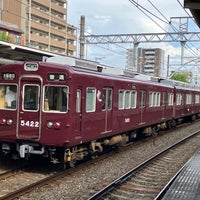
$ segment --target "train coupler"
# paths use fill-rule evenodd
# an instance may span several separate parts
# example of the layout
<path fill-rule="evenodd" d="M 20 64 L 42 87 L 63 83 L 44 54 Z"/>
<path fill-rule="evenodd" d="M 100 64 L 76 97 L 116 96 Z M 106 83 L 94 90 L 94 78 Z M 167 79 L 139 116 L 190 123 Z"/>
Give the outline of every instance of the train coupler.
<path fill-rule="evenodd" d="M 19 145 L 17 149 L 18 149 L 19 154 L 21 158 L 25 158 L 27 154 L 37 154 L 41 155 L 44 154 L 45 150 L 43 146 L 40 150 L 35 150 L 33 146 L 26 144 L 22 144 L 24 145 Z"/>

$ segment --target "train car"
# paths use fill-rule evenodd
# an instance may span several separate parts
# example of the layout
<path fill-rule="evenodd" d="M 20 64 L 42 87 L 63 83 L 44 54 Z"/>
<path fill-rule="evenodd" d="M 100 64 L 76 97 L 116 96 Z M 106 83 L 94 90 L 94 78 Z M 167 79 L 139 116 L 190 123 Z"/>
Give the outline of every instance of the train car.
<path fill-rule="evenodd" d="M 94 72 L 64 65 L 42 62 L 24 62 L 21 63 L 0 66 L 0 135 L 1 153 L 8 155 L 13 155 L 23 158 L 27 158 L 32 155 L 40 155 L 48 158 L 53 162 L 59 162 L 64 169 L 68 163 L 72 168 L 77 162 L 82 160 L 89 156 L 94 157 L 103 152 L 105 148 L 115 145 L 122 145 L 127 143 L 142 135 L 149 135 L 172 126 L 175 118 L 177 121 L 180 115 L 183 118 L 188 105 L 182 106 L 180 110 L 176 110 L 175 95 L 182 92 L 187 100 L 187 93 L 179 88 L 176 92 L 176 87 L 154 82 L 137 80 L 127 77 L 110 75 L 99 72 Z M 193 111 L 187 113 L 187 116 L 198 116 L 199 109 L 193 109 Z M 200 94 L 198 90 L 193 90 L 193 96 L 196 96 Z"/>
<path fill-rule="evenodd" d="M 175 124 L 182 122 L 184 120 L 185 122 L 194 120 L 197 118 L 199 118 L 200 108 L 200 97 L 199 88 L 193 86 L 193 87 L 188 84 L 183 87 L 184 86 L 175 86 L 174 99 L 174 114 L 173 119 Z"/>

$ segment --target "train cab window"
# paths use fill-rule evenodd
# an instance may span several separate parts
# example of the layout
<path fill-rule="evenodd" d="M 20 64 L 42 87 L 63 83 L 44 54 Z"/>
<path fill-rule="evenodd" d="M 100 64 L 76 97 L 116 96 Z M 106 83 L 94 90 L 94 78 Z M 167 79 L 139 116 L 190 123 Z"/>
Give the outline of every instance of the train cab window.
<path fill-rule="evenodd" d="M 86 93 L 86 112 L 94 112 L 96 109 L 96 89 L 94 88 L 87 88 Z"/>
<path fill-rule="evenodd" d="M 38 103 L 39 99 L 38 101 L 39 95 L 39 86 L 37 85 L 30 85 L 26 84 L 28 85 L 24 85 L 23 92 L 23 109 L 26 110 L 38 110 Z"/>
<path fill-rule="evenodd" d="M 0 85 L 0 109 L 16 109 L 16 104 L 17 86 L 15 85 Z"/>
<path fill-rule="evenodd" d="M 67 112 L 68 110 L 68 99 L 69 91 L 68 87 L 64 86 L 45 86 L 44 91 L 44 96 L 43 109 L 44 111 L 53 112 Z"/>

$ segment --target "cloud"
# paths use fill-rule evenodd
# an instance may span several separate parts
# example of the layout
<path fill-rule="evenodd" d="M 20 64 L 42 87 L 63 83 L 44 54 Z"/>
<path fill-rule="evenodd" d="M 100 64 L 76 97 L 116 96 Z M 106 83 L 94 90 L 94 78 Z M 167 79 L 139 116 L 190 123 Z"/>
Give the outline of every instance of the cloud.
<path fill-rule="evenodd" d="M 94 18 L 96 20 L 100 22 L 101 23 L 107 23 L 111 22 L 111 16 L 95 15 Z"/>
<path fill-rule="evenodd" d="M 157 33 L 167 31 L 174 31 L 169 25 L 169 21 L 175 17 L 189 16 L 187 13 L 177 1 L 173 0 L 162 1 L 154 0 L 150 1 L 159 9 L 157 10 L 146 0 L 137 0 L 138 3 L 148 10 L 144 13 L 127 0 L 79 0 L 68 0 L 68 22 L 79 28 L 79 19 L 81 15 L 85 15 L 85 28 L 87 33 L 99 35 L 104 34 L 104 35 L 111 34 L 124 34 L 147 33 Z M 94 60 L 99 58 L 102 63 L 123 68 L 125 67 L 126 61 L 126 48 L 133 48 L 133 44 L 123 45 L 120 44 L 114 45 L 107 44 L 109 45 L 88 45 L 87 50 L 87 58 Z M 170 55 L 170 63 L 180 63 L 181 47 L 180 43 L 141 43 L 138 47 L 147 48 L 151 47 L 154 48 L 162 48 L 165 52 L 165 68 L 167 63 L 167 56 Z M 176 21 L 172 20 L 173 25 L 178 29 L 179 25 Z M 185 56 L 191 56 L 191 52 L 185 49 Z M 183 0 L 180 0 L 180 1 L 183 6 Z M 147 13 L 152 19 L 148 18 Z"/>

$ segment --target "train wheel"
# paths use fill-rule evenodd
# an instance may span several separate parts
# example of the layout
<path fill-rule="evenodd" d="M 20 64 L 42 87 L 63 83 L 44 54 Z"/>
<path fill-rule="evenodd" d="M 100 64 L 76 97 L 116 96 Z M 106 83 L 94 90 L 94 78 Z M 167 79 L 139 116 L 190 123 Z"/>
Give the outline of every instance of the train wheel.
<path fill-rule="evenodd" d="M 167 122 L 167 129 L 171 129 L 172 127 L 172 121 L 171 120 Z"/>
<path fill-rule="evenodd" d="M 74 147 L 72 148 L 71 157 L 69 161 L 69 166 L 73 168 L 74 167 L 77 165 L 77 161 L 76 157 L 77 153 L 77 147 Z"/>
<path fill-rule="evenodd" d="M 66 148 L 61 148 L 60 151 L 60 166 L 61 170 L 65 170 L 67 167 L 71 167 L 72 168 L 76 166 L 77 164 L 77 147 L 73 147 L 71 150 L 71 151 L 64 149 Z"/>
<path fill-rule="evenodd" d="M 61 170 L 65 170 L 67 167 L 67 153 L 65 148 L 61 148 L 59 153 L 60 159 L 60 166 Z"/>

